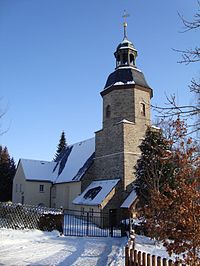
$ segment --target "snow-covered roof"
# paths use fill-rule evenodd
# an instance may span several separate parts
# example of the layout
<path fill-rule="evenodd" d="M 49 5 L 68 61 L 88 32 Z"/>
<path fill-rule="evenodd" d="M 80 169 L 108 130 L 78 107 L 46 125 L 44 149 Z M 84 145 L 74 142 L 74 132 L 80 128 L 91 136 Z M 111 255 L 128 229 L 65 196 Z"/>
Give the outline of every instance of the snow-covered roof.
<path fill-rule="evenodd" d="M 56 172 L 53 172 L 54 167 L 56 166 L 56 162 L 42 161 L 38 160 L 20 159 L 20 162 L 22 166 L 25 176 L 26 179 L 29 180 L 37 180 L 48 181 L 52 182 L 55 180 L 56 176 Z"/>
<path fill-rule="evenodd" d="M 45 161 L 22 159 L 20 160 L 25 176 L 26 180 L 39 181 L 47 181 L 57 183 L 71 182 L 75 181 L 79 181 L 89 167 L 93 161 L 95 149 L 95 140 L 96 139 L 93 138 L 68 146 L 66 150 L 62 154 L 57 162 L 51 161 Z"/>
<path fill-rule="evenodd" d="M 94 181 L 86 188 L 84 192 L 74 199 L 73 202 L 74 204 L 83 205 L 100 205 L 106 197 L 109 194 L 119 181 L 121 179 L 113 179 L 109 180 L 100 180 Z"/>
<path fill-rule="evenodd" d="M 130 208 L 132 203 L 136 200 L 137 196 L 135 191 L 133 190 L 128 196 L 125 200 L 121 206 L 121 208 Z"/>
<path fill-rule="evenodd" d="M 92 162 L 94 157 L 95 147 L 95 139 L 93 138 L 75 144 L 71 146 L 69 146 L 69 150 L 66 153 L 61 159 L 58 163 L 55 170 L 59 169 L 58 170 L 58 177 L 56 181 L 56 183 L 60 183 L 74 181 L 79 181 Z"/>

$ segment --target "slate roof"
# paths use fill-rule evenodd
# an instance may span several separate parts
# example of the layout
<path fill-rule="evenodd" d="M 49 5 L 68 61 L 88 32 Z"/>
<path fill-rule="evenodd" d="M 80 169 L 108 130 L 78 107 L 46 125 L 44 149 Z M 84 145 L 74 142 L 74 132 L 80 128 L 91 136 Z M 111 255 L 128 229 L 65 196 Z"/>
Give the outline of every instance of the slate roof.
<path fill-rule="evenodd" d="M 120 179 L 112 179 L 110 180 L 100 180 L 94 181 L 77 197 L 73 200 L 73 203 L 79 205 L 100 205 L 106 197 L 118 183 Z"/>
<path fill-rule="evenodd" d="M 108 78 L 104 88 L 104 90 L 108 88 L 113 85 L 118 85 L 120 81 L 123 84 L 128 84 L 133 83 L 140 86 L 151 89 L 146 81 L 144 76 L 142 72 L 138 69 L 134 67 L 130 66 L 125 66 L 127 67 L 120 67 L 118 68 L 108 76 Z"/>
<path fill-rule="evenodd" d="M 85 172 L 89 168 L 93 161 L 95 149 L 95 140 L 96 139 L 93 138 L 68 146 L 66 150 L 62 153 L 57 162 L 51 161 L 52 162 L 47 161 L 20 159 L 21 164 L 25 175 L 26 180 L 33 181 L 47 181 L 55 183 L 60 183 L 80 181 Z"/>

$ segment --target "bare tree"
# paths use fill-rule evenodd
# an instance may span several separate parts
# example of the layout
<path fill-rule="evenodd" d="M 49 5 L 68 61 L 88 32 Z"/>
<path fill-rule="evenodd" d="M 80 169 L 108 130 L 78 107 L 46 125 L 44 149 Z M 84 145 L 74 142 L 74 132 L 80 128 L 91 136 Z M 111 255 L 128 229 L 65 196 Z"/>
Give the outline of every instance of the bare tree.
<path fill-rule="evenodd" d="M 6 131 L 7 133 L 8 128 L 7 130 L 2 130 L 1 122 L 5 114 L 6 114 L 7 108 L 2 109 L 1 107 L 0 109 L 0 136 L 4 134 Z M 1 101 L 1 97 L 0 99 Z"/>
<path fill-rule="evenodd" d="M 165 107 L 157 106 L 153 106 L 155 109 L 159 114 L 158 116 L 165 117 L 177 116 L 181 116 L 186 119 L 190 118 L 191 124 L 188 124 L 188 127 L 191 127 L 190 133 L 196 132 L 199 133 L 200 131 L 200 77 L 198 80 L 193 78 L 192 77 L 191 83 L 189 86 L 191 92 L 195 92 L 197 101 L 194 105 L 178 105 L 176 102 L 175 96 L 173 95 L 169 97 L 167 97 L 167 100 L 169 104 Z M 176 51 L 180 53 L 181 53 L 181 58 L 179 62 L 178 63 L 190 64 L 191 63 L 196 63 L 200 62 L 200 48 L 197 44 L 193 49 L 179 50 L 174 50 Z M 186 32 L 192 30 L 198 30 L 200 27 L 200 1 L 198 1 L 198 7 L 197 11 L 194 15 L 192 21 L 186 20 L 183 16 L 179 14 L 184 26 L 184 31 L 182 32 Z M 192 119 L 196 119 L 193 122 Z"/>

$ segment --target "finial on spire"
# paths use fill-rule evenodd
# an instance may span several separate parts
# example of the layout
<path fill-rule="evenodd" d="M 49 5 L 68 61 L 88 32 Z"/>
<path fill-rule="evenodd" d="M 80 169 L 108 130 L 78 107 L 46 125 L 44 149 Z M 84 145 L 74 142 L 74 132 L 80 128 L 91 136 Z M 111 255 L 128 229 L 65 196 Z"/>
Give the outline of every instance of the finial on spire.
<path fill-rule="evenodd" d="M 124 10 L 124 15 L 122 16 L 124 19 L 124 24 L 123 22 L 124 30 L 124 39 L 128 38 L 127 37 L 127 30 L 126 32 L 127 25 L 126 18 L 130 16 L 131 15 L 127 14 L 126 10 Z"/>

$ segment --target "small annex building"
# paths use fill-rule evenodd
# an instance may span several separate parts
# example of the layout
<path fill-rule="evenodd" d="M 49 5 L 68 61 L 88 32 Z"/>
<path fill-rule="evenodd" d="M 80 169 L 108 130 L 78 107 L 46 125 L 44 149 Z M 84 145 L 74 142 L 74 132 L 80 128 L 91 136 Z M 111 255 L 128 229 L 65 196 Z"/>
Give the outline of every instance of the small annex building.
<path fill-rule="evenodd" d="M 66 209 L 72 208 L 72 202 L 75 197 L 81 193 L 81 180 L 85 173 L 93 162 L 95 147 L 94 137 L 92 138 L 69 146 L 61 155 L 56 162 L 52 161 L 42 161 L 36 160 L 20 159 L 18 165 L 13 184 L 13 202 L 19 202 L 23 204 L 29 204 L 60 208 L 61 206 Z"/>
<path fill-rule="evenodd" d="M 69 146 L 60 155 L 56 162 L 50 162 L 22 159 L 19 161 L 13 184 L 13 202 L 18 202 L 27 204 L 42 205 L 59 208 L 62 207 L 66 209 L 112 212 L 120 220 L 122 214 L 126 216 L 131 206 L 134 206 L 135 198 L 133 190 L 133 184 L 135 179 L 134 172 L 134 167 L 140 155 L 140 151 L 139 146 L 145 134 L 146 128 L 151 125 L 150 110 L 150 101 L 153 95 L 153 91 L 148 84 L 141 70 L 137 68 L 136 63 L 137 51 L 132 42 L 128 40 L 126 31 L 127 23 L 124 23 L 124 37 L 122 41 L 118 46 L 114 54 L 116 63 L 115 69 L 108 77 L 104 87 L 100 94 L 103 102 L 102 113 L 102 128 L 95 133 L 95 137 Z"/>

